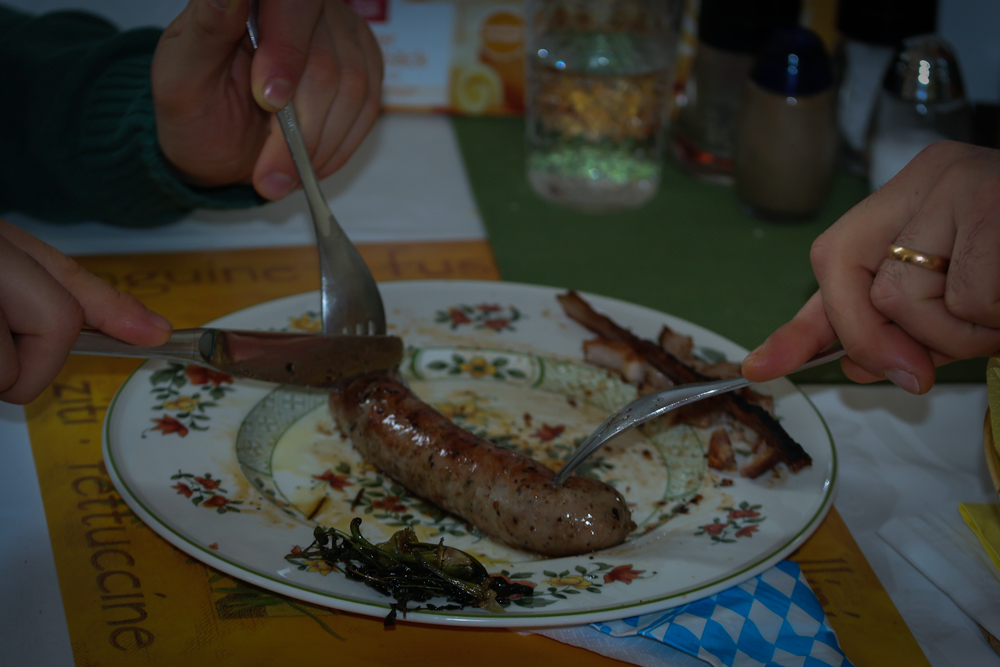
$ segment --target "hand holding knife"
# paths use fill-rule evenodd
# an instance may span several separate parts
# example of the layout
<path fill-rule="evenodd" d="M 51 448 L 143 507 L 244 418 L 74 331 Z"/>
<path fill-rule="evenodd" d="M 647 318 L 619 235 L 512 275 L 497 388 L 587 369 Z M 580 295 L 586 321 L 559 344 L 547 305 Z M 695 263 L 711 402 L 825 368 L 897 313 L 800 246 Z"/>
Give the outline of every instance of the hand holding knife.
<path fill-rule="evenodd" d="M 203 366 L 235 376 L 275 383 L 321 388 L 330 388 L 345 378 L 371 371 L 392 369 L 401 362 L 404 345 L 399 337 L 384 335 L 336 335 L 330 336 L 262 331 L 240 331 L 206 328 L 175 330 L 167 343 L 158 347 L 139 347 L 122 342 L 98 331 L 83 330 L 72 349 L 72 353 L 109 356 L 164 359 Z"/>

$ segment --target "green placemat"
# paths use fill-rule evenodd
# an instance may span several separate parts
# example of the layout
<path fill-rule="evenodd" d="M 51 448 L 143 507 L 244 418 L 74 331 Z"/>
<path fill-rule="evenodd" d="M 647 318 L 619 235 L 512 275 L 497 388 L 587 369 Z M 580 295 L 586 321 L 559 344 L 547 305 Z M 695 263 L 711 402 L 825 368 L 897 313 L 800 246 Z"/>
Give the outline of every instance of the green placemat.
<path fill-rule="evenodd" d="M 838 177 L 830 201 L 816 219 L 797 223 L 776 223 L 756 219 L 743 212 L 732 189 L 703 183 L 667 164 L 658 195 L 644 207 L 625 213 L 596 215 L 577 212 L 549 204 L 533 193 L 526 179 L 522 119 L 457 117 L 453 120 L 473 190 L 504 280 L 578 289 L 638 303 L 695 322 L 752 350 L 774 330 L 793 316 L 817 287 L 808 258 L 810 242 L 867 193 L 865 181 L 845 174 Z M 955 363 L 938 370 L 939 381 L 985 382 L 985 359 Z M 797 382 L 840 382 L 847 381 L 836 364 L 797 374 Z"/>

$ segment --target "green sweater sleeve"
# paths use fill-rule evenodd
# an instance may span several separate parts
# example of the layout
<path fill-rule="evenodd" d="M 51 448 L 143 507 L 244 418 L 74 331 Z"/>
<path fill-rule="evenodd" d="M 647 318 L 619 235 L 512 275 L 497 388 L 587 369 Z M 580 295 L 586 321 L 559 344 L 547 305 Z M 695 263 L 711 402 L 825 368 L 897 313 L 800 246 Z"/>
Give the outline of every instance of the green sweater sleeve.
<path fill-rule="evenodd" d="M 79 11 L 63 11 L 34 16 L 0 6 L 0 89 L 4 93 L 0 111 L 0 213 L 16 211 L 54 222 L 97 220 L 130 227 L 154 226 L 174 221 L 195 208 L 235 208 L 252 206 L 263 202 L 248 185 L 209 189 L 192 188 L 176 178 L 158 148 L 150 80 L 151 62 L 161 31 L 150 27 L 121 32 L 101 18 Z"/>

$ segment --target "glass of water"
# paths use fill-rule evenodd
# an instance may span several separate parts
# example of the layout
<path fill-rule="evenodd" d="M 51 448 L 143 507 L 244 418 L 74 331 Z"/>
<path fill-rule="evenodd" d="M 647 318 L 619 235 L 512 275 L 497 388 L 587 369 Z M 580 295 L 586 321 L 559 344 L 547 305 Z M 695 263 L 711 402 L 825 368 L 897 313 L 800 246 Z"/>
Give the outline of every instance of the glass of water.
<path fill-rule="evenodd" d="M 652 198 L 658 190 L 664 154 L 664 129 L 667 122 L 681 0 L 528 0 L 527 81 L 526 118 L 528 179 L 534 191 L 547 200 L 581 210 L 607 212 L 637 207 Z"/>

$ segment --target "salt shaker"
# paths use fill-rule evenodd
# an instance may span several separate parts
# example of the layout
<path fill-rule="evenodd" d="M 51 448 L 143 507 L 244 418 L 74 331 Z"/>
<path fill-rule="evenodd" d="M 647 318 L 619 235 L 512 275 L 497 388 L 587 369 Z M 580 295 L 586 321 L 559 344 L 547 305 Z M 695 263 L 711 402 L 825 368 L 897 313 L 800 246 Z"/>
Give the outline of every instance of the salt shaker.
<path fill-rule="evenodd" d="M 779 30 L 758 59 L 745 86 L 737 125 L 734 158 L 734 182 L 736 193 L 755 216 L 773 219 L 805 219 L 817 213 L 829 196 L 837 159 L 838 137 L 835 114 L 836 94 L 830 60 L 819 37 L 806 27 L 797 26 Z"/>
<path fill-rule="evenodd" d="M 972 109 L 966 98 L 958 62 L 949 44 L 938 35 L 922 35 L 904 40 L 886 74 L 874 115 L 869 146 L 870 158 L 869 181 L 873 191 L 885 184 L 925 147 L 940 140 L 970 141 L 972 136 Z"/>
<path fill-rule="evenodd" d="M 864 176 L 868 169 L 868 141 L 873 114 L 885 74 L 891 63 L 898 44 L 907 37 L 935 32 L 938 0 L 840 0 L 838 8 L 837 27 L 841 37 L 836 59 L 842 72 L 838 95 L 838 124 L 842 138 L 841 155 L 843 165 L 853 173 Z"/>

